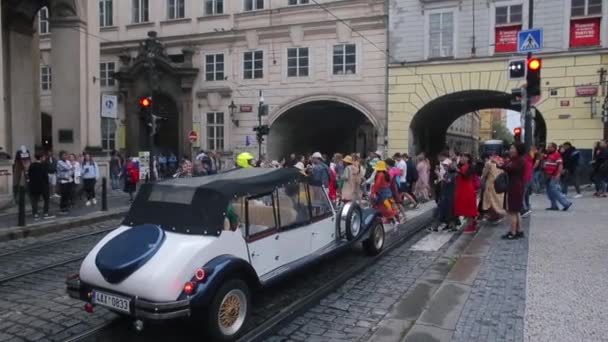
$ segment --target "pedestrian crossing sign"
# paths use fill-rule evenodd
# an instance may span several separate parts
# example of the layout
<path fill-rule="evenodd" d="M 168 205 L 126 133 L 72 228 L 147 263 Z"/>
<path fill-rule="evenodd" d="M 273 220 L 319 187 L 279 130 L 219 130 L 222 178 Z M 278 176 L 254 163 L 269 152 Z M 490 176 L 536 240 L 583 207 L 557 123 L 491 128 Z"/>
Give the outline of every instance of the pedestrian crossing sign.
<path fill-rule="evenodd" d="M 523 53 L 539 51 L 542 49 L 543 41 L 543 34 L 542 29 L 536 28 L 537 29 L 532 29 L 518 32 L 518 53 Z"/>

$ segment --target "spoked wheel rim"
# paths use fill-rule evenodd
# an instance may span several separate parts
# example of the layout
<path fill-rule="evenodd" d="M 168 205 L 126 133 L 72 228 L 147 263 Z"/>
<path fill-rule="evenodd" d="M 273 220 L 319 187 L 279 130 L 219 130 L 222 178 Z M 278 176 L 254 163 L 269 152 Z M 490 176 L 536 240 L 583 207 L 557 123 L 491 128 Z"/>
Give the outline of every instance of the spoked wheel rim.
<path fill-rule="evenodd" d="M 354 210 L 351 219 L 351 232 L 353 236 L 353 237 L 357 237 L 359 234 L 361 227 L 361 222 L 358 211 Z"/>
<path fill-rule="evenodd" d="M 225 295 L 221 302 L 218 314 L 218 325 L 223 335 L 228 336 L 235 335 L 240 330 L 244 323 L 248 309 L 247 304 L 246 296 L 244 292 L 238 289 L 233 289 Z"/>
<path fill-rule="evenodd" d="M 374 247 L 378 250 L 379 250 L 383 247 L 384 239 L 384 233 L 383 228 L 381 225 L 377 225 L 373 232 L 373 241 Z"/>

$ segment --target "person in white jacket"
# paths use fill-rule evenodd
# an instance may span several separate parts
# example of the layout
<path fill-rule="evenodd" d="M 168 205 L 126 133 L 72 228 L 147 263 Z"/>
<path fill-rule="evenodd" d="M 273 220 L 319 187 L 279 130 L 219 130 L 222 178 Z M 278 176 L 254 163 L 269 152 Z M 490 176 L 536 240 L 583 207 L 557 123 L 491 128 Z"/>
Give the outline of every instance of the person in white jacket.
<path fill-rule="evenodd" d="M 99 170 L 98 166 L 94 161 L 90 154 L 84 154 L 84 159 L 83 163 L 81 167 L 81 173 L 84 184 L 84 190 L 86 194 L 87 199 L 86 206 L 95 205 L 97 204 L 95 193 L 95 188 L 96 182 L 99 177 Z"/>

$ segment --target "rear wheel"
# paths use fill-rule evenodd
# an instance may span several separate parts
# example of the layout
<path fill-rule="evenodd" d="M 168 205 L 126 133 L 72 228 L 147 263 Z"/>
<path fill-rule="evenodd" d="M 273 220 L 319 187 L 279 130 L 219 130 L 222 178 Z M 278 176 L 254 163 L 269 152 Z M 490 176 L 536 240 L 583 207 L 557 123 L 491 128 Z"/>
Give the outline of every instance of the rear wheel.
<path fill-rule="evenodd" d="M 226 282 L 217 292 L 209 308 L 207 321 L 209 332 L 215 341 L 233 341 L 241 334 L 250 313 L 250 291 L 247 283 L 239 279 L 233 279 Z"/>
<path fill-rule="evenodd" d="M 363 245 L 365 252 L 369 255 L 375 255 L 379 254 L 382 250 L 384 246 L 385 238 L 385 233 L 383 224 L 379 221 L 376 221 L 370 233 L 369 239 L 364 240 Z"/>
<path fill-rule="evenodd" d="M 343 207 L 342 214 L 342 219 L 344 223 L 345 227 L 346 237 L 349 241 L 356 239 L 359 235 L 361 231 L 362 225 L 362 213 L 360 207 L 355 203 L 349 203 Z"/>

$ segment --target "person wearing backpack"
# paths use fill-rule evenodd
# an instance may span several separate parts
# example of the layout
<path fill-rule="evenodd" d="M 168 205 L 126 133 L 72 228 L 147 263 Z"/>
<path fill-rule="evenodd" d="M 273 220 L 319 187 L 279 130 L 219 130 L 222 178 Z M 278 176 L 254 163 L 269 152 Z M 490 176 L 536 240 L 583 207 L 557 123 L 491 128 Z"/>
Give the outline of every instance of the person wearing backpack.
<path fill-rule="evenodd" d="M 136 165 L 130 157 L 126 163 L 123 169 L 124 181 L 124 192 L 129 193 L 130 202 L 133 202 L 133 195 L 136 191 L 137 184 L 139 181 L 139 171 Z"/>
<path fill-rule="evenodd" d="M 606 141 L 601 141 L 594 155 L 593 166 L 593 173 L 592 178 L 595 184 L 596 190 L 593 197 L 599 197 L 603 198 L 607 197 L 606 192 L 606 182 L 608 179 L 608 147 Z"/>

